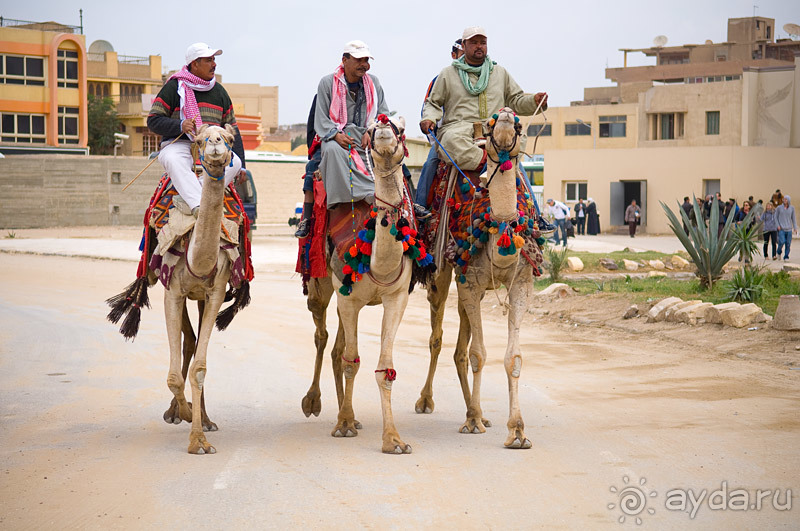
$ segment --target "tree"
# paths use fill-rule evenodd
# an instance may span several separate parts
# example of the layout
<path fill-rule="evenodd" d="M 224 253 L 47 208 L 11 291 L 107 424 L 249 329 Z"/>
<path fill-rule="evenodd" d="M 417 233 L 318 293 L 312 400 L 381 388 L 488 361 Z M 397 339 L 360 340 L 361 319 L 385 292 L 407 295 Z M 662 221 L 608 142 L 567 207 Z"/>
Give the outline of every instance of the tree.
<path fill-rule="evenodd" d="M 115 143 L 115 139 L 114 134 L 119 130 L 119 122 L 113 101 L 110 97 L 96 97 L 90 94 L 88 97 L 88 144 L 92 154 L 112 154 Z"/>
<path fill-rule="evenodd" d="M 305 134 L 302 134 L 291 139 L 291 149 L 293 152 L 295 148 L 301 145 L 303 145 L 307 143 L 307 139 Z"/>

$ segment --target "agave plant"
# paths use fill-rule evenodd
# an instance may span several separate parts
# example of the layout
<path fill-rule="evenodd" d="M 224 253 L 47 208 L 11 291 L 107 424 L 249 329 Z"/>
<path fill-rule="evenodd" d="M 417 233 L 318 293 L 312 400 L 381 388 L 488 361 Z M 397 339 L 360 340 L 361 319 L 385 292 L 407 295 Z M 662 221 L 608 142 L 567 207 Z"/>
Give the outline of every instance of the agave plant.
<path fill-rule="evenodd" d="M 677 236 L 692 259 L 697 269 L 696 273 L 702 286 L 707 289 L 712 288 L 714 283 L 722 276 L 724 267 L 731 259 L 738 250 L 737 241 L 732 235 L 733 216 L 729 216 L 724 225 L 722 231 L 718 233 L 719 219 L 719 204 L 715 197 L 712 205 L 708 222 L 705 221 L 700 207 L 695 199 L 693 206 L 696 224 L 692 223 L 684 210 L 678 205 L 678 210 L 685 225 L 689 231 L 687 235 L 679 218 L 665 203 L 661 203 L 669 221 L 671 230 Z M 752 212 L 743 220 L 743 225 L 749 225 L 752 218 Z"/>
<path fill-rule="evenodd" d="M 735 242 L 736 249 L 744 260 L 745 264 L 750 262 L 753 256 L 758 254 L 758 245 L 757 240 L 761 224 L 760 222 L 751 224 L 747 223 L 748 217 L 742 223 L 732 229 L 732 235 Z"/>
<path fill-rule="evenodd" d="M 726 293 L 728 298 L 732 301 L 754 302 L 761 298 L 764 290 L 765 281 L 767 276 L 766 272 L 762 268 L 752 267 L 745 267 L 736 271 L 730 281 L 726 283 L 727 289 Z"/>
<path fill-rule="evenodd" d="M 545 252 L 550 263 L 549 268 L 551 280 L 554 282 L 558 282 L 561 278 L 561 273 L 566 265 L 568 248 L 563 247 L 559 250 L 559 246 L 555 246 L 547 245 Z"/>

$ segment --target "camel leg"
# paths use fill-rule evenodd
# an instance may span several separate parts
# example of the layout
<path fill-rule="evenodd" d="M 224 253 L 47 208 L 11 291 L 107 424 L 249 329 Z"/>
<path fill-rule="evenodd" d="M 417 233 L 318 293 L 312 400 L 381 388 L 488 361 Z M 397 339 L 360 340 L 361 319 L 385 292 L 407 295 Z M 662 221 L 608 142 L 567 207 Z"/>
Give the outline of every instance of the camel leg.
<path fill-rule="evenodd" d="M 467 409 L 466 420 L 459 431 L 463 433 L 484 433 L 486 429 L 483 419 L 480 401 L 480 392 L 482 371 L 486 360 L 486 354 L 483 337 L 480 304 L 483 294 L 473 286 L 466 287 L 460 283 L 459 288 L 459 299 L 468 318 L 472 336 L 469 351 L 469 360 L 473 373 L 473 382 L 472 391 Z"/>
<path fill-rule="evenodd" d="M 192 391 L 192 400 L 195 404 L 202 403 L 202 394 L 207 368 L 207 350 L 210 338 L 215 322 L 216 316 L 224 300 L 225 290 L 225 284 L 221 282 L 221 274 L 218 274 L 215 282 L 222 285 L 216 288 L 208 295 L 198 332 L 198 341 L 194 360 L 189 370 L 189 379 Z M 208 442 L 205 436 L 202 423 L 202 408 L 194 407 L 192 411 L 192 424 L 188 452 L 194 454 L 216 453 L 216 449 Z"/>
<path fill-rule="evenodd" d="M 192 417 L 192 412 L 190 406 L 185 397 L 184 390 L 186 373 L 182 371 L 181 329 L 183 322 L 182 316 L 185 311 L 185 299 L 175 294 L 175 290 L 165 290 L 164 303 L 165 317 L 170 353 L 170 363 L 167 384 L 174 397 L 175 409 L 171 422 L 176 424 L 183 420 L 189 421 Z M 165 413 L 164 419 L 170 423 Z"/>
<path fill-rule="evenodd" d="M 383 420 L 382 452 L 393 454 L 410 454 L 412 450 L 411 446 L 406 444 L 400 437 L 394 422 L 391 406 L 391 393 L 394 377 L 389 378 L 389 370 L 393 368 L 392 350 L 397 330 L 402 319 L 408 299 L 408 292 L 403 290 L 392 298 L 384 297 L 383 302 L 384 312 L 382 326 L 381 351 L 375 376 L 381 398 L 381 405 Z"/>
<path fill-rule="evenodd" d="M 519 406 L 518 383 L 522 365 L 522 359 L 519 341 L 520 326 L 525 313 L 530 286 L 530 282 L 521 282 L 513 286 L 509 296 L 510 307 L 508 319 L 508 345 L 504 360 L 504 364 L 508 379 L 509 393 L 509 417 L 507 425 L 509 431 L 507 439 L 504 443 L 505 447 L 519 449 L 526 449 L 531 448 L 532 442 L 524 436 L 524 423 Z"/>
<path fill-rule="evenodd" d="M 183 336 L 182 353 L 182 362 L 181 373 L 184 383 L 187 376 L 189 366 L 195 351 L 196 345 L 196 339 L 188 313 L 185 301 L 184 301 L 182 313 L 181 332 Z M 174 395 L 170 405 L 163 415 L 163 419 L 170 424 L 180 424 L 182 420 L 189 422 L 191 421 L 191 414 L 189 409 L 187 417 L 181 418 L 177 399 Z"/>
<path fill-rule="evenodd" d="M 426 381 L 420 393 L 420 397 L 415 404 L 415 412 L 420 413 L 432 413 L 435 407 L 432 387 L 441 347 L 443 332 L 442 324 L 452 276 L 452 267 L 448 265 L 435 277 L 435 288 L 428 289 L 427 296 L 430 307 L 431 331 L 429 342 L 430 360 L 428 373 Z"/>
<path fill-rule="evenodd" d="M 201 420 L 204 431 L 217 431 L 218 427 L 215 423 L 211 421 L 207 414 L 205 404 L 205 389 L 202 390 L 201 397 Z M 198 309 L 199 313 L 198 320 L 198 330 L 202 325 L 205 308 L 205 301 L 200 300 L 198 303 Z M 186 369 L 184 376 L 185 379 L 188 372 L 189 360 L 184 359 L 184 365 Z M 191 339 L 194 349 L 196 349 L 196 339 L 192 330 Z M 216 313 L 211 326 L 213 327 L 216 321 Z M 184 339 L 184 349 L 186 349 L 186 339 Z M 189 323 L 187 314 L 187 320 L 184 324 Z"/>
<path fill-rule="evenodd" d="M 343 296 L 337 298 L 340 322 L 343 328 L 345 339 L 344 356 L 340 356 L 342 365 L 340 370 L 344 373 L 345 385 L 343 400 L 339 410 L 338 421 L 331 434 L 335 437 L 352 437 L 358 435 L 352 403 L 354 380 L 360 366 L 360 360 L 358 355 L 357 334 L 358 316 L 363 304 L 349 299 Z"/>
<path fill-rule="evenodd" d="M 309 286 L 309 293 L 307 301 L 307 306 L 311 313 L 315 324 L 315 333 L 314 337 L 316 349 L 315 367 L 312 383 L 307 393 L 302 399 L 301 406 L 306 418 L 313 414 L 318 417 L 321 410 L 321 394 L 319 384 L 324 351 L 327 345 L 328 335 L 326 324 L 327 308 L 334 291 L 330 277 L 323 279 L 311 279 Z"/>

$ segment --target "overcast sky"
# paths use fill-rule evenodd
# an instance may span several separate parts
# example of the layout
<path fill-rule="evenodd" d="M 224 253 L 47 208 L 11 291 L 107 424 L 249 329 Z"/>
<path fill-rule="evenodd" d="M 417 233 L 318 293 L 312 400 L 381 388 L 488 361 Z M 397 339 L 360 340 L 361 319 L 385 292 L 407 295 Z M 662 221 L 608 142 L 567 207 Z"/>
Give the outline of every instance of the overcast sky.
<path fill-rule="evenodd" d="M 224 84 L 232 82 L 279 86 L 279 124 L 305 122 L 320 77 L 333 71 L 340 61 L 343 43 L 356 38 L 367 42 L 375 58 L 370 72 L 381 80 L 389 107 L 407 118 L 410 136 L 417 134 L 421 101 L 430 79 L 450 62 L 449 49 L 467 25 L 483 25 L 488 33 L 489 57 L 506 67 L 525 92 L 547 91 L 551 106 L 564 106 L 583 97 L 583 87 L 610 86 L 603 69 L 622 66 L 623 55 L 619 48 L 649 48 L 657 35 L 667 35 L 670 45 L 726 41 L 728 18 L 752 16 L 754 0 L 666 0 L 493 1 L 462 0 L 458 2 L 369 0 L 357 2 L 305 0 L 142 2 L 48 0 L 6 4 L 0 13 L 5 18 L 79 24 L 79 11 L 82 7 L 87 46 L 97 39 L 109 40 L 119 54 L 142 56 L 161 55 L 164 69 L 180 68 L 186 47 L 200 40 L 225 51 L 216 63 Z M 781 26 L 789 22 L 800 24 L 800 2 L 788 0 L 757 0 L 756 15 L 776 19 L 776 38 L 787 37 Z M 628 65 L 653 64 L 655 59 L 630 53 Z"/>

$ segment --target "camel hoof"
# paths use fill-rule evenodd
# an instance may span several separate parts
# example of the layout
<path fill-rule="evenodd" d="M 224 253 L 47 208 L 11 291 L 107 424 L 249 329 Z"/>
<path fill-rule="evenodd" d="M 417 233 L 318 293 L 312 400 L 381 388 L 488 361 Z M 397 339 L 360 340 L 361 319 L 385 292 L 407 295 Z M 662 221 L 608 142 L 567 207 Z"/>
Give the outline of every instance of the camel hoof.
<path fill-rule="evenodd" d="M 218 426 L 213 422 L 209 420 L 207 420 L 203 422 L 203 431 L 206 432 L 211 432 L 218 431 Z"/>
<path fill-rule="evenodd" d="M 363 427 L 363 426 L 358 420 L 354 421 L 354 426 L 357 430 L 361 430 Z"/>
<path fill-rule="evenodd" d="M 429 397 L 420 397 L 415 405 L 415 409 L 416 413 L 421 414 L 429 414 L 433 412 L 435 405 L 433 399 Z"/>
<path fill-rule="evenodd" d="M 358 430 L 357 422 L 349 423 L 351 422 L 340 422 L 334 429 L 331 435 L 334 437 L 355 437 L 358 435 L 357 428 Z"/>
<path fill-rule="evenodd" d="M 319 394 L 314 394 L 310 392 L 302 399 L 301 405 L 303 412 L 307 418 L 312 414 L 316 417 L 318 417 L 321 411 L 321 399 Z"/>
<path fill-rule="evenodd" d="M 216 449 L 205 440 L 198 440 L 189 444 L 188 453 L 197 455 L 212 454 L 216 454 Z"/>
<path fill-rule="evenodd" d="M 412 449 L 410 445 L 406 445 L 402 447 L 398 444 L 395 448 L 393 452 L 389 452 L 397 455 L 408 454 L 412 454 Z"/>
<path fill-rule="evenodd" d="M 506 442 L 505 447 L 512 449 L 529 449 L 533 446 L 529 439 L 523 437 L 523 441 L 515 437 L 510 443 Z"/>
<path fill-rule="evenodd" d="M 492 422 L 487 419 L 482 419 L 482 424 L 483 422 L 484 427 L 488 428 L 492 427 Z"/>
<path fill-rule="evenodd" d="M 468 419 L 462 426 L 459 431 L 463 434 L 469 434 L 471 433 L 476 434 L 485 433 L 486 428 L 482 420 L 478 419 Z"/>

